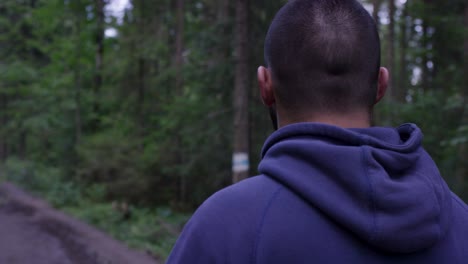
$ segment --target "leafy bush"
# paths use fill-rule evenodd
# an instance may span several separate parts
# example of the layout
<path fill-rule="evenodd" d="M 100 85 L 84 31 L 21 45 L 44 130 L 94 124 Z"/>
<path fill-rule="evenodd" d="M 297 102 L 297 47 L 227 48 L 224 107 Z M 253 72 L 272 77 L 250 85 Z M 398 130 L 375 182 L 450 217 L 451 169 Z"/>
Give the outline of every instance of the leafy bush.
<path fill-rule="evenodd" d="M 57 168 L 49 167 L 36 163 L 13 158 L 9 158 L 3 165 L 2 173 L 4 176 L 5 180 L 15 183 L 37 194 L 44 196 L 53 206 L 60 207 L 67 205 L 79 204 L 82 196 L 76 183 L 65 180 L 61 170 Z"/>

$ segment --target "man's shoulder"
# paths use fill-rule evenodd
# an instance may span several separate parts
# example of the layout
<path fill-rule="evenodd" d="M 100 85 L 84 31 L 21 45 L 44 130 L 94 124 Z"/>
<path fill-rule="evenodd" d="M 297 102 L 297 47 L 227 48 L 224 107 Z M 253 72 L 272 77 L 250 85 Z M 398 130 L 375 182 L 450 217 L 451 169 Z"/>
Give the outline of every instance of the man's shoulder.
<path fill-rule="evenodd" d="M 464 222 L 468 221 L 468 205 L 459 197 L 455 194 L 453 193 L 451 194 L 452 200 L 452 207 L 456 214 L 460 214 L 458 218 L 463 219 L 463 223 Z"/>
<path fill-rule="evenodd" d="M 242 181 L 219 191 L 206 200 L 196 211 L 185 227 L 174 248 L 167 263 L 248 263 L 255 248 L 255 241 L 262 213 L 276 192 L 283 187 L 274 181 L 264 176 L 257 176 Z"/>
<path fill-rule="evenodd" d="M 249 211 L 254 211 L 264 206 L 277 190 L 283 188 L 279 183 L 263 175 L 260 175 L 249 178 L 220 190 L 207 199 L 200 207 L 197 212 L 213 211 L 219 213 L 231 213 L 240 212 L 249 213 Z"/>

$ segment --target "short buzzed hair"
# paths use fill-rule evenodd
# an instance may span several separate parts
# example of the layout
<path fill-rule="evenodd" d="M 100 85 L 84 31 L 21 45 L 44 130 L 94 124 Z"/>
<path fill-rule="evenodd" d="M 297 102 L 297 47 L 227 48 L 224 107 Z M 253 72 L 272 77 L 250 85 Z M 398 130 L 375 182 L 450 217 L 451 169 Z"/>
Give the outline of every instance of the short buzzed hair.
<path fill-rule="evenodd" d="M 278 13 L 275 17 L 268 32 L 265 43 L 265 60 L 272 73 L 275 85 L 275 93 L 283 108 L 289 111 L 310 112 L 309 111 L 342 113 L 359 109 L 370 111 L 375 103 L 380 62 L 380 41 L 375 22 L 370 15 L 359 2 L 352 0 L 290 0 Z"/>

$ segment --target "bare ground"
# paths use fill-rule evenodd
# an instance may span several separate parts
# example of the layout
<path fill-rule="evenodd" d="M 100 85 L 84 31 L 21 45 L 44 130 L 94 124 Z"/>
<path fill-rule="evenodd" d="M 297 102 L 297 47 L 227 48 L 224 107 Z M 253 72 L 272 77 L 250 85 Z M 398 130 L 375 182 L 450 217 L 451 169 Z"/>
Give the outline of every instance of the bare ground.
<path fill-rule="evenodd" d="M 48 206 L 44 201 L 29 195 L 13 185 L 8 183 L 0 184 L 0 264 L 134 264 L 154 264 L 159 262 L 146 254 L 132 250 L 98 230 Z"/>

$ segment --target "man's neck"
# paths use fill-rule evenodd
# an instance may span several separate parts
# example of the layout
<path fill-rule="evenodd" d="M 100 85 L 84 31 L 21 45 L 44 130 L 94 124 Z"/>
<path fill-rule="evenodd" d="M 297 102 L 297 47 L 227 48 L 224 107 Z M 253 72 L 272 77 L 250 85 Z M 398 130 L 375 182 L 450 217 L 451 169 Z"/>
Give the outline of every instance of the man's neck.
<path fill-rule="evenodd" d="M 312 115 L 292 117 L 286 118 L 282 118 L 279 113 L 279 127 L 282 127 L 291 124 L 303 122 L 311 122 L 322 123 L 336 126 L 344 128 L 367 128 L 371 126 L 369 114 L 360 112 L 354 113 L 349 113 L 341 115 L 335 114 L 328 114 Z"/>

